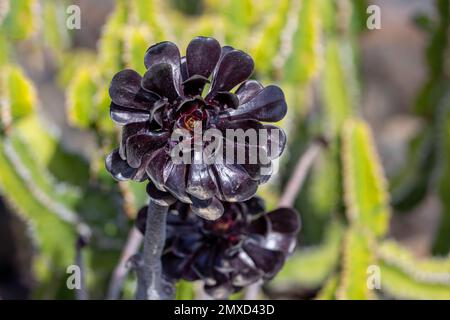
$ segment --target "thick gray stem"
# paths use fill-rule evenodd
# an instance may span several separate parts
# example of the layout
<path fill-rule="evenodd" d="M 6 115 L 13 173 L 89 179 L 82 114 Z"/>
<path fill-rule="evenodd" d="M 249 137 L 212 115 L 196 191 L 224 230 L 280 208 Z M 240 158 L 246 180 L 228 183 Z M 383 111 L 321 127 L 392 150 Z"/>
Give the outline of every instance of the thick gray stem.
<path fill-rule="evenodd" d="M 162 269 L 161 258 L 165 242 L 166 234 L 166 218 L 168 210 L 168 206 L 158 204 L 154 201 L 150 200 L 148 208 L 148 212 L 146 224 L 146 230 L 144 238 L 143 256 L 137 258 L 136 267 L 138 281 L 137 286 L 136 299 L 141 300 L 155 300 L 170 299 L 173 291 L 170 284 L 164 282 L 162 275 Z"/>

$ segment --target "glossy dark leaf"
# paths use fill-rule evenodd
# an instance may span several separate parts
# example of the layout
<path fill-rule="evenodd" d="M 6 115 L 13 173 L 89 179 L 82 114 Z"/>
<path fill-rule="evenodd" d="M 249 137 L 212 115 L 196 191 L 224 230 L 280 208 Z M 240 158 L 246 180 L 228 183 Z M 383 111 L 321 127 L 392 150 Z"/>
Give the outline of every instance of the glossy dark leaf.
<path fill-rule="evenodd" d="M 190 203 L 191 201 L 186 191 L 186 164 L 176 164 L 169 160 L 166 164 L 164 168 L 164 187 L 174 195 L 179 200 L 186 203 Z"/>
<path fill-rule="evenodd" d="M 242 252 L 230 261 L 231 277 L 231 283 L 235 286 L 241 287 L 245 287 L 256 282 L 261 279 L 264 273 L 258 269 L 255 265 L 250 265 L 245 262 L 250 260 L 251 258 L 243 252 Z M 242 257 L 246 255 L 246 258 Z"/>
<path fill-rule="evenodd" d="M 220 186 L 220 195 L 222 200 L 234 202 L 247 200 L 253 196 L 256 192 L 258 185 L 247 173 L 243 168 L 238 165 L 226 164 L 214 164 L 212 167 L 217 182 Z"/>
<path fill-rule="evenodd" d="M 144 133 L 148 131 L 148 126 L 149 128 L 148 122 L 137 122 L 135 123 L 130 123 L 123 126 L 122 130 L 121 139 L 121 143 L 119 149 L 119 153 L 122 159 L 126 161 L 126 143 L 127 139 L 133 135 L 140 133 Z"/>
<path fill-rule="evenodd" d="M 110 116 L 113 121 L 120 125 L 125 125 L 131 123 L 148 121 L 150 118 L 150 113 L 147 111 L 136 109 L 128 108 L 117 105 L 112 102 L 110 106 Z"/>
<path fill-rule="evenodd" d="M 182 82 L 186 81 L 189 77 L 187 69 L 187 63 L 186 58 L 184 55 L 181 59 L 181 65 L 180 69 L 182 78 Z"/>
<path fill-rule="evenodd" d="M 244 202 L 243 203 L 246 209 L 246 214 L 249 215 L 259 215 L 265 212 L 265 204 L 263 199 L 257 196 L 254 197 Z"/>
<path fill-rule="evenodd" d="M 206 78 L 210 76 L 216 65 L 220 57 L 221 51 L 221 47 L 218 41 L 213 38 L 205 37 L 195 37 L 189 44 L 186 50 L 187 69 L 189 76 L 200 75 Z"/>
<path fill-rule="evenodd" d="M 170 132 L 163 131 L 161 132 L 154 132 L 150 131 L 146 133 L 140 133 L 133 135 L 127 139 L 126 144 L 126 156 L 128 164 L 132 167 L 137 168 L 141 166 L 143 156 L 151 151 L 161 147 L 165 145 L 170 136 Z"/>
<path fill-rule="evenodd" d="M 249 232 L 257 234 L 261 236 L 266 236 L 269 231 L 270 226 L 269 225 L 269 221 L 266 216 L 267 215 L 262 215 L 256 219 L 252 220 L 247 229 Z"/>
<path fill-rule="evenodd" d="M 263 88 L 262 84 L 255 80 L 247 80 L 239 86 L 240 87 L 236 90 L 236 94 L 239 100 L 239 104 L 244 104 L 249 101 L 259 93 Z"/>
<path fill-rule="evenodd" d="M 215 299 L 216 299 L 220 300 L 225 299 L 230 295 L 235 292 L 235 289 L 229 281 L 222 281 L 224 282 L 219 282 L 213 285 L 205 285 L 205 292 L 210 296 Z"/>
<path fill-rule="evenodd" d="M 215 182 L 208 169 L 208 165 L 204 164 L 196 164 L 194 163 L 189 166 L 189 173 L 187 185 L 187 192 L 193 196 L 197 198 L 202 200 L 209 199 L 213 197 L 217 191 L 217 187 Z"/>
<path fill-rule="evenodd" d="M 163 114 L 168 107 L 169 105 L 167 101 L 167 98 L 162 98 L 162 99 L 156 102 L 150 111 L 150 122 L 153 124 L 157 123 L 162 129 L 163 125 L 165 115 Z"/>
<path fill-rule="evenodd" d="M 205 84 L 209 82 L 209 80 L 203 76 L 199 75 L 195 75 L 190 77 L 183 82 L 183 86 L 185 94 L 188 96 L 194 96 L 201 95 L 202 92 L 205 85 Z"/>
<path fill-rule="evenodd" d="M 277 122 L 284 118 L 287 112 L 287 106 L 283 92 L 279 87 L 270 85 L 266 87 L 262 90 L 252 99 L 235 110 L 232 110 L 220 117 L 227 117 L 231 120 L 252 119 L 268 122 Z"/>
<path fill-rule="evenodd" d="M 223 57 L 220 59 L 218 68 L 214 79 L 213 80 L 210 92 L 206 98 L 206 100 L 213 98 L 217 92 L 226 91 L 230 90 L 240 83 L 248 79 L 248 77 L 252 74 L 254 66 L 253 59 L 247 54 L 242 51 L 236 50 L 232 50 L 232 51 L 225 53 Z"/>
<path fill-rule="evenodd" d="M 169 213 L 167 217 L 167 241 L 170 241 L 170 245 L 174 251 L 188 251 L 192 253 L 201 243 L 202 234 L 198 233 L 198 217 L 192 214 L 189 204 L 186 204 L 178 201 L 169 207 Z M 183 241 L 180 241 L 180 237 L 182 234 Z M 181 246 L 185 249 L 175 248 Z M 186 247 L 191 248 L 191 250 L 187 250 Z"/>
<path fill-rule="evenodd" d="M 147 90 L 156 93 L 161 96 L 166 97 L 170 101 L 175 101 L 178 97 L 178 93 L 174 81 L 172 70 L 170 65 L 166 63 L 159 63 L 151 66 L 146 72 L 142 80 L 142 87 Z"/>
<path fill-rule="evenodd" d="M 267 131 L 267 145 L 268 155 L 270 159 L 275 159 L 279 157 L 283 152 L 286 145 L 286 139 L 287 141 L 286 135 L 283 129 L 279 127 L 272 125 L 264 125 L 264 127 Z"/>
<path fill-rule="evenodd" d="M 285 234 L 290 233 L 297 233 L 300 228 L 300 222 L 298 213 L 294 210 L 290 208 L 279 208 L 272 211 L 267 214 L 267 216 L 271 224 L 271 229 L 272 231 Z"/>
<path fill-rule="evenodd" d="M 161 191 L 152 183 L 148 183 L 147 186 L 146 190 L 148 195 L 152 201 L 162 206 L 168 206 L 173 205 L 176 201 L 176 200 L 170 193 Z"/>
<path fill-rule="evenodd" d="M 244 169 L 245 169 L 247 173 L 252 179 L 257 180 L 259 184 L 262 184 L 268 181 L 273 171 L 272 165 L 273 164 L 269 163 L 264 165 L 260 164 L 244 164 L 242 165 Z"/>
<path fill-rule="evenodd" d="M 169 41 L 165 41 L 153 45 L 148 48 L 145 54 L 144 59 L 145 68 L 149 69 L 152 65 L 162 63 L 167 63 L 175 67 L 179 66 L 181 57 L 178 47 L 173 43 Z"/>
<path fill-rule="evenodd" d="M 183 258 L 181 258 L 177 256 L 171 252 L 168 253 L 163 255 L 162 260 L 162 264 L 164 268 L 166 275 L 174 279 L 178 279 L 182 277 L 182 275 L 186 275 L 186 271 L 185 270 L 187 261 Z M 193 281 L 197 280 L 200 278 L 197 276 L 192 277 L 186 280 Z"/>
<path fill-rule="evenodd" d="M 254 130 L 257 134 L 259 130 L 264 128 L 264 126 L 258 121 L 251 119 L 245 119 L 232 121 L 232 120 L 226 118 L 222 118 L 220 122 L 217 123 L 217 128 L 221 130 L 227 132 L 224 130 L 229 129 L 236 130 L 241 129 L 245 131 L 248 130 Z"/>
<path fill-rule="evenodd" d="M 214 264 L 215 254 L 218 248 L 212 248 L 212 250 L 204 250 L 203 251 L 201 247 L 196 253 L 196 259 L 192 263 L 191 268 L 199 275 L 203 278 L 208 279 L 213 279 L 214 268 L 213 270 Z M 202 247 L 208 246 L 205 242 Z"/>
<path fill-rule="evenodd" d="M 284 253 L 288 254 L 290 253 L 295 249 L 296 239 L 295 235 L 290 235 L 273 232 L 269 232 L 262 243 L 261 242 L 261 246 L 269 250 L 286 252 Z"/>
<path fill-rule="evenodd" d="M 234 94 L 230 92 L 225 91 L 223 92 L 218 92 L 215 97 L 215 101 L 217 101 L 223 109 L 232 108 L 232 109 L 236 109 L 239 105 L 239 101 L 238 97 Z"/>
<path fill-rule="evenodd" d="M 113 102 L 118 105 L 125 107 L 135 107 L 143 109 L 149 109 L 149 102 L 140 104 L 134 101 L 136 95 L 141 88 L 141 77 L 136 71 L 129 69 L 125 69 L 115 74 L 111 81 L 109 89 L 109 94 Z"/>
<path fill-rule="evenodd" d="M 253 261 L 256 267 L 264 271 L 265 273 L 265 277 L 270 279 L 280 270 L 284 262 L 285 255 L 282 253 L 284 252 L 265 249 L 251 242 L 247 242 L 244 246 L 245 251 Z"/>
<path fill-rule="evenodd" d="M 118 149 L 116 149 L 107 156 L 105 162 L 106 169 L 108 170 L 115 179 L 121 181 L 133 179 L 140 180 L 142 177 L 137 176 L 138 170 L 129 166 L 126 161 L 121 158 L 119 154 Z"/>
<path fill-rule="evenodd" d="M 221 49 L 220 57 L 219 58 L 218 62 L 217 62 L 212 74 L 211 78 L 214 80 L 216 78 L 220 64 L 221 61 L 226 54 L 234 50 L 235 49 L 231 46 L 223 46 Z"/>
<path fill-rule="evenodd" d="M 289 208 L 280 208 L 268 213 L 265 217 L 268 221 L 270 225 L 270 229 L 266 236 L 263 246 L 267 249 L 286 252 L 289 253 L 293 251 L 296 241 L 296 235 L 300 228 L 300 221 L 298 213 L 296 211 Z"/>
<path fill-rule="evenodd" d="M 193 203 L 191 207 L 194 213 L 200 217 L 209 220 L 216 220 L 220 218 L 224 212 L 224 208 L 222 204 L 218 199 L 214 197 L 214 198 L 206 200 L 202 200 L 191 198 Z"/>
<path fill-rule="evenodd" d="M 164 187 L 164 169 L 168 160 L 169 160 L 169 156 L 164 148 L 162 148 L 153 152 L 150 157 L 149 162 L 146 169 L 146 173 L 157 188 L 163 191 L 167 191 Z"/>
<path fill-rule="evenodd" d="M 181 84 L 182 80 L 181 69 L 181 58 L 180 53 L 178 48 L 173 42 L 165 41 L 154 45 L 147 49 L 144 59 L 144 63 L 147 69 L 149 69 L 154 65 L 158 64 L 163 63 L 170 65 L 173 74 L 172 76 L 175 88 L 179 95 L 182 95 L 182 91 Z"/>

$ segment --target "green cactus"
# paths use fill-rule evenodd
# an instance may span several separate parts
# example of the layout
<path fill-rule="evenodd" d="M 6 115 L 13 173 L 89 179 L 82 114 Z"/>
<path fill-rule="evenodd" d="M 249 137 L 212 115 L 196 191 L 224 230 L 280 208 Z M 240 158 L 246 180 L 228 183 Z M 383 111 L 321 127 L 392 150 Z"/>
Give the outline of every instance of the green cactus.
<path fill-rule="evenodd" d="M 382 288 L 380 289 L 387 294 L 398 298 L 409 299 L 444 299 L 448 300 L 450 297 L 450 257 L 440 258 L 418 259 L 414 257 L 408 250 L 400 246 L 395 241 L 385 241 L 378 247 L 377 252 L 380 260 Z"/>
<path fill-rule="evenodd" d="M 376 237 L 383 237 L 387 231 L 390 216 L 389 201 L 387 191 L 387 184 L 377 154 L 374 149 L 374 144 L 368 127 L 366 123 L 360 120 L 355 120 L 351 119 L 344 124 L 342 153 L 344 192 L 346 211 L 348 219 L 352 224 L 369 229 Z"/>
<path fill-rule="evenodd" d="M 347 232 L 345 236 L 342 251 L 342 259 L 341 272 L 338 286 L 335 294 L 337 299 L 346 300 L 350 299 L 359 300 L 374 299 L 375 297 L 373 292 L 367 285 L 367 269 L 376 262 L 373 252 L 374 241 L 371 237 L 371 233 L 366 230 L 355 225 L 355 226 L 348 228 Z"/>

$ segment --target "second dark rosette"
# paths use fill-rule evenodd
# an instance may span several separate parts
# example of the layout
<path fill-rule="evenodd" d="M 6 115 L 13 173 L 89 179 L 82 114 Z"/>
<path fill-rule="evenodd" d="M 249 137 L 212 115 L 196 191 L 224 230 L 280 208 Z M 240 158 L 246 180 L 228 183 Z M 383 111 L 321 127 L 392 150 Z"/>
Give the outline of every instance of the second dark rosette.
<path fill-rule="evenodd" d="M 214 298 L 223 299 L 249 285 L 262 280 L 267 280 L 276 275 L 283 265 L 287 256 L 293 251 L 296 241 L 296 237 L 300 227 L 299 216 L 294 210 L 287 208 L 280 208 L 270 212 L 265 212 L 262 200 L 256 196 L 249 200 L 239 203 L 223 203 L 224 213 L 221 218 L 215 221 L 209 221 L 198 217 L 191 212 L 189 205 L 179 202 L 171 206 L 167 220 L 167 231 L 165 247 L 162 258 L 163 269 L 165 276 L 173 280 L 184 279 L 190 281 L 203 280 L 205 291 Z M 145 234 L 145 225 L 147 214 L 147 206 L 139 211 L 136 223 L 141 232 Z"/>

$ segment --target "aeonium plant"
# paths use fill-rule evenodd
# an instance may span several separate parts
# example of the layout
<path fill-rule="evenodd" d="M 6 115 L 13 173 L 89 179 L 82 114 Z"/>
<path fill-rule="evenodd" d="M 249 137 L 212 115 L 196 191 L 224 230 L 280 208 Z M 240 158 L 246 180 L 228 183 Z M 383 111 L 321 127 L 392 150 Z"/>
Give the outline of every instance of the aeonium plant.
<path fill-rule="evenodd" d="M 278 140 L 275 150 L 271 150 L 270 158 L 277 158 L 284 149 L 285 135 L 282 130 L 270 125 L 264 125 L 259 121 L 272 122 L 279 121 L 285 116 L 287 108 L 283 92 L 276 86 L 264 87 L 255 80 L 247 80 L 253 71 L 254 65 L 252 58 L 245 53 L 227 46 L 222 48 L 214 38 L 198 37 L 191 41 L 187 48 L 186 57 L 181 57 L 177 46 L 170 42 L 158 43 L 147 50 L 144 60 L 147 70 L 143 77 L 133 70 L 123 70 L 115 75 L 110 85 L 111 107 L 111 119 L 123 126 L 121 146 L 109 155 L 106 162 L 108 169 L 116 179 L 151 180 L 159 190 L 169 192 L 180 201 L 191 204 L 193 211 L 206 218 L 217 219 L 223 211 L 219 200 L 235 202 L 247 200 L 255 194 L 259 183 L 268 179 L 268 170 L 260 170 L 261 165 L 267 167 L 271 163 L 263 163 L 265 156 L 252 163 L 237 163 L 230 161 L 197 161 L 198 154 L 194 149 L 182 163 L 174 161 L 172 152 L 178 144 L 178 133 L 183 132 L 185 136 L 193 135 L 196 125 L 204 130 L 213 129 L 223 132 L 230 130 L 266 129 L 278 133 Z M 250 147 L 235 142 L 236 151 Z M 210 83 L 209 89 L 203 98 L 202 93 L 205 85 Z M 253 143 L 260 154 L 265 148 Z M 234 93 L 229 91 L 241 84 Z M 230 143 L 223 143 L 231 149 Z"/>
<path fill-rule="evenodd" d="M 265 87 L 255 80 L 249 80 L 255 64 L 248 54 L 228 46 L 221 47 L 214 38 L 198 37 L 190 41 L 184 57 L 173 42 L 161 42 L 150 47 L 145 54 L 144 61 L 147 70 L 143 76 L 130 69 L 122 70 L 113 77 L 109 91 L 111 99 L 110 115 L 113 121 L 122 126 L 122 136 L 120 146 L 106 157 L 106 169 L 118 180 L 149 181 L 147 191 L 150 197 L 145 223 L 145 233 L 143 254 L 135 259 L 138 278 L 137 299 L 158 299 L 170 297 L 171 291 L 162 276 L 161 257 L 166 239 L 166 219 L 168 208 L 175 203 L 189 207 L 189 213 L 210 221 L 217 220 L 234 205 L 237 209 L 255 195 L 259 185 L 267 181 L 272 173 L 272 161 L 280 156 L 285 147 L 286 136 L 283 130 L 269 123 L 279 121 L 286 115 L 287 107 L 283 92 L 279 87 L 272 85 Z M 231 292 L 242 286 L 232 280 L 226 292 Z M 268 273 L 261 274 L 259 267 L 255 267 L 259 278 L 264 278 Z M 245 216 L 248 210 L 241 210 L 240 216 Z"/>

